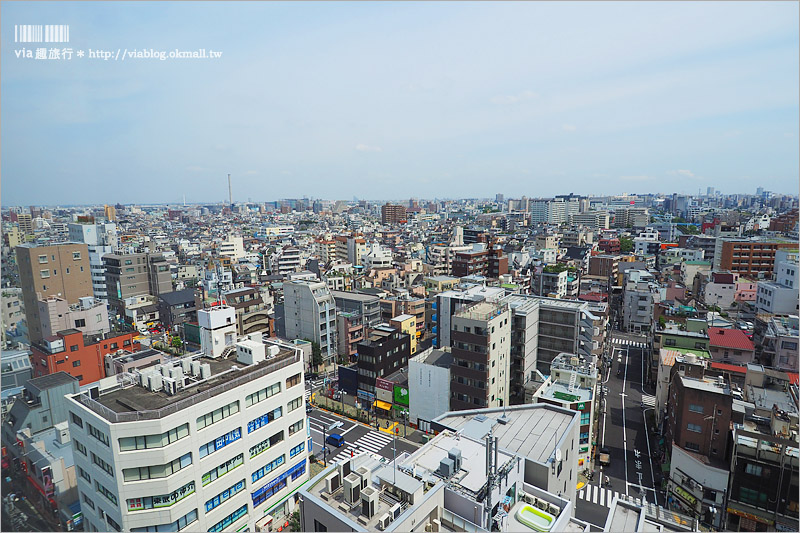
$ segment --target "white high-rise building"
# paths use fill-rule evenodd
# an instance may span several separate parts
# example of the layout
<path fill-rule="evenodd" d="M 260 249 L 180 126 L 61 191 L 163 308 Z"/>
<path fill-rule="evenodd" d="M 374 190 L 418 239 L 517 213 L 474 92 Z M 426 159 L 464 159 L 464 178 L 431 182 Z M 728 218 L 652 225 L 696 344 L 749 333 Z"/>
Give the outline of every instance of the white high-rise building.
<path fill-rule="evenodd" d="M 105 275 L 105 269 L 102 259 L 103 255 L 113 253 L 118 250 L 118 240 L 116 224 L 110 222 L 99 224 L 90 224 L 72 223 L 68 224 L 69 240 L 73 242 L 80 242 L 88 245 L 89 261 L 93 292 L 95 298 L 107 302 L 108 296 Z"/>
<path fill-rule="evenodd" d="M 284 296 L 285 328 L 287 338 L 291 340 L 300 339 L 306 339 L 319 344 L 323 360 L 327 363 L 334 360 L 337 352 L 336 308 L 335 300 L 326 283 L 318 280 L 289 280 L 283 284 Z"/>
<path fill-rule="evenodd" d="M 66 396 L 80 502 L 87 531 L 254 531 L 267 514 L 280 519 L 293 511 L 294 499 L 290 497 L 307 479 L 308 425 L 306 421 L 302 356 L 299 350 L 288 346 L 267 345 L 252 338 L 237 344 L 237 352 L 224 359 L 211 359 L 200 354 L 115 379 L 109 387 Z"/>

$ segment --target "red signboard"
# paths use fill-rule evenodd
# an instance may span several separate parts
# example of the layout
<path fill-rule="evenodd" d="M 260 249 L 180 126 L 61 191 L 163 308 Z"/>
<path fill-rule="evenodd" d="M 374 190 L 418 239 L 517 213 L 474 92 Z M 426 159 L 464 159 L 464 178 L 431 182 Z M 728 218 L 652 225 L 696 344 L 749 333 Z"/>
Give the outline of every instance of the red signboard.
<path fill-rule="evenodd" d="M 393 392 L 393 382 L 386 380 L 382 378 L 376 378 L 376 388 L 377 388 L 391 392 Z"/>

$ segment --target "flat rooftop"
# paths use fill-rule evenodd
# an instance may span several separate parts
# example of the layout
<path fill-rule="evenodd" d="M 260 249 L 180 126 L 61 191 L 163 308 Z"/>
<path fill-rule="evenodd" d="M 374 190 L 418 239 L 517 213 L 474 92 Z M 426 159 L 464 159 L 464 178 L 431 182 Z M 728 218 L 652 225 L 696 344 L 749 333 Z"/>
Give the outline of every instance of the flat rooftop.
<path fill-rule="evenodd" d="M 211 358 L 204 356 L 188 356 L 191 360 L 210 365 L 211 377 L 201 381 L 199 377 L 185 373 L 185 387 L 171 396 L 162 390 L 152 391 L 136 383 L 112 389 L 100 395 L 95 401 L 84 395 L 75 398 L 90 408 L 114 422 L 127 421 L 124 417 L 116 417 L 110 413 L 123 414 L 129 413 L 139 418 L 160 418 L 228 390 L 230 383 L 238 380 L 245 382 L 255 379 L 299 360 L 294 350 L 278 346 L 280 350 L 276 356 L 254 365 L 248 365 L 237 360 L 235 351 L 226 358 Z M 171 364 L 176 365 L 181 360 L 174 360 Z"/>
<path fill-rule="evenodd" d="M 504 409 L 500 408 L 447 412 L 433 421 L 456 431 L 465 428 L 472 421 L 485 425 L 484 435 L 478 435 L 479 431 L 471 435 L 474 438 L 484 438 L 490 427 L 497 438 L 500 448 L 539 463 L 546 463 L 552 454 L 556 445 L 578 416 L 577 412 L 546 404 L 534 404 L 530 405 L 511 406 Z M 508 421 L 504 424 L 499 423 L 498 419 L 504 416 Z"/>

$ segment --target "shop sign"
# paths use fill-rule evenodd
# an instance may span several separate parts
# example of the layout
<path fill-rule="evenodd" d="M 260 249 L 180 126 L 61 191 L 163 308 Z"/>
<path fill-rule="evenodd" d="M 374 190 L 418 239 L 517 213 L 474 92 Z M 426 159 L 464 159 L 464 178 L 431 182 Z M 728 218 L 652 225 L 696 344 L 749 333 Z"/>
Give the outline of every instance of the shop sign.
<path fill-rule="evenodd" d="M 697 499 L 687 491 L 680 487 L 676 486 L 673 488 L 673 492 L 674 492 L 688 502 L 693 506 L 696 505 Z"/>
<path fill-rule="evenodd" d="M 769 525 L 773 525 L 774 521 L 767 519 L 765 519 L 753 514 L 729 507 L 727 509 L 728 513 L 732 514 L 761 523 Z"/>

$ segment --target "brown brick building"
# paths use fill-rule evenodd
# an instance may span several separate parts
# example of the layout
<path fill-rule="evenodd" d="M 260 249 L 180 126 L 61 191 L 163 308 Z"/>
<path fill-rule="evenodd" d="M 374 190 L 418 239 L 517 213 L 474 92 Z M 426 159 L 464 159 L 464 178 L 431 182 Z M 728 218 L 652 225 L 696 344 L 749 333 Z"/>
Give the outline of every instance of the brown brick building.
<path fill-rule="evenodd" d="M 714 270 L 725 270 L 748 277 L 758 278 L 760 273 L 766 279 L 770 279 L 773 271 L 775 250 L 785 248 L 797 248 L 797 243 L 789 241 L 754 241 L 722 240 L 719 264 L 715 266 Z"/>
<path fill-rule="evenodd" d="M 504 254 L 500 247 L 480 251 L 458 252 L 452 262 L 452 271 L 454 276 L 461 277 L 471 275 L 479 275 L 494 278 L 499 278 L 499 276 L 508 273 L 508 256 Z"/>
<path fill-rule="evenodd" d="M 391 224 L 398 224 L 401 220 L 405 220 L 406 216 L 406 209 L 404 206 L 396 204 L 384 204 L 381 209 L 381 218 L 382 224 L 388 225 Z"/>
<path fill-rule="evenodd" d="M 15 248 L 30 340 L 33 344 L 42 341 L 43 336 L 37 301 L 57 296 L 70 304 L 78 303 L 80 297 L 93 297 L 88 248 L 85 243 L 66 243 L 50 246 L 37 246 L 30 244 L 23 244 Z"/>

